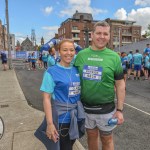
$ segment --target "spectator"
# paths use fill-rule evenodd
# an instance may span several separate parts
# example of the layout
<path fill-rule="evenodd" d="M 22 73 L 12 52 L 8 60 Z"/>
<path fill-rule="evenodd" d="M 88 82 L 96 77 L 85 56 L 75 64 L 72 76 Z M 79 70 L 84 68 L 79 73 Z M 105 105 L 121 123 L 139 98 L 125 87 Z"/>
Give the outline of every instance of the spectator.
<path fill-rule="evenodd" d="M 4 71 L 6 71 L 8 67 L 7 66 L 7 56 L 5 52 L 6 51 L 2 51 L 1 53 L 1 57 L 3 68 Z"/>

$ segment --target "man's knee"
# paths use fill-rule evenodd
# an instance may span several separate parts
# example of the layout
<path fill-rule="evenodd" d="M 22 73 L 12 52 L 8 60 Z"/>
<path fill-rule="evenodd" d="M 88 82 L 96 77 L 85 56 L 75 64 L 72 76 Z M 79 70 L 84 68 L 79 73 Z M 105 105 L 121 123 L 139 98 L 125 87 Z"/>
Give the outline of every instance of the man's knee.
<path fill-rule="evenodd" d="M 102 144 L 104 145 L 108 145 L 108 144 L 113 142 L 113 135 L 111 134 L 109 135 L 100 135 Z"/>
<path fill-rule="evenodd" d="M 99 130 L 96 128 L 92 129 L 86 129 L 87 133 L 87 136 L 90 137 L 98 137 L 99 135 Z"/>

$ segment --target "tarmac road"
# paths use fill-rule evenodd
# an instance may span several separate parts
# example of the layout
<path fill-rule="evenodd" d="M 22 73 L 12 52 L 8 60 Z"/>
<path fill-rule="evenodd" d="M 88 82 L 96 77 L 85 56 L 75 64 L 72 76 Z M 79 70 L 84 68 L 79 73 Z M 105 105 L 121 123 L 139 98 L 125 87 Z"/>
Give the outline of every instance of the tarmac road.
<path fill-rule="evenodd" d="M 127 94 L 124 107 L 124 111 L 125 123 L 122 125 L 117 127 L 114 132 L 115 150 L 150 150 L 150 128 L 149 130 L 150 124 L 150 81 L 142 81 L 144 80 L 138 81 L 128 80 L 127 83 Z M 41 70 L 33 71 L 29 71 L 21 69 L 15 69 L 16 73 L 21 87 L 28 102 L 28 104 L 37 109 L 42 110 L 43 110 L 42 103 L 42 95 L 40 91 L 39 90 L 42 79 L 43 73 L 45 71 Z M 84 146 L 86 150 L 87 148 L 86 136 L 84 136 L 80 141 L 83 146 Z"/>

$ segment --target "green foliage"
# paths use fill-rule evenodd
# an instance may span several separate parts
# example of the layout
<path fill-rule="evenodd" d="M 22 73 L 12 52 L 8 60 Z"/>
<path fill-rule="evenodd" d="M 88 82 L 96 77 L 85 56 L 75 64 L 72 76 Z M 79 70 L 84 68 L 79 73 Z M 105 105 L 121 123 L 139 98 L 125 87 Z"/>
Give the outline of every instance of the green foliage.
<path fill-rule="evenodd" d="M 40 50 L 41 46 L 40 44 L 38 47 L 38 52 Z"/>
<path fill-rule="evenodd" d="M 150 38 L 150 24 L 149 24 L 146 31 L 145 30 L 145 34 L 143 36 L 146 38 Z"/>

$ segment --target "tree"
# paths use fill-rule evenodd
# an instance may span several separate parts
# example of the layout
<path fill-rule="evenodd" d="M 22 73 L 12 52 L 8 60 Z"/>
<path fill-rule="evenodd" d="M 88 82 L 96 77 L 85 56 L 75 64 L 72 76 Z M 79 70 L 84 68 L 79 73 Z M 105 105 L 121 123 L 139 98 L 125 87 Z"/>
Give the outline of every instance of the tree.
<path fill-rule="evenodd" d="M 146 38 L 150 38 L 150 24 L 148 24 L 147 30 L 146 30 L 144 35 L 142 35 Z"/>

